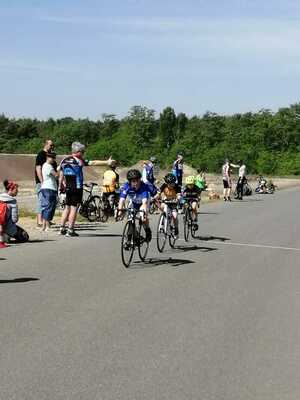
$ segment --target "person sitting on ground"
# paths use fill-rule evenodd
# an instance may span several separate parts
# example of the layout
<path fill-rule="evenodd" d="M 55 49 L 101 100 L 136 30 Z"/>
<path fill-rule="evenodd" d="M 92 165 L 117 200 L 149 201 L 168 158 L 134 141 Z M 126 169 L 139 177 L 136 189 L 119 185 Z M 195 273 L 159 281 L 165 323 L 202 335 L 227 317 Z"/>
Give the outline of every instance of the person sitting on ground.
<path fill-rule="evenodd" d="M 194 223 L 193 226 L 195 231 L 198 230 L 197 217 L 197 209 L 199 205 L 200 201 L 201 192 L 202 190 L 195 184 L 196 180 L 195 176 L 188 176 L 185 180 L 185 186 L 182 191 L 182 196 L 184 200 L 185 203 L 190 203 L 192 207 L 192 218 Z"/>
<path fill-rule="evenodd" d="M 56 164 L 56 153 L 49 151 L 46 156 L 46 161 L 42 167 L 42 174 L 43 180 L 41 186 L 41 204 L 42 226 L 42 231 L 44 232 L 48 231 L 51 222 L 54 216 L 57 202 L 57 196 L 58 186 L 57 182 L 58 174 L 54 168 L 54 166 L 52 166 Z"/>
<path fill-rule="evenodd" d="M 113 210 L 114 205 L 118 202 L 119 198 L 119 194 L 117 191 L 119 188 L 119 175 L 116 170 L 118 164 L 116 160 L 110 160 L 108 163 L 109 168 L 104 172 L 103 178 L 102 189 L 103 195 L 107 200 L 111 210 Z"/>
<path fill-rule="evenodd" d="M 163 200 L 160 207 L 163 212 L 166 212 L 169 206 L 172 210 L 172 216 L 174 223 L 175 231 L 174 229 L 174 233 L 177 237 L 179 231 L 178 230 L 178 214 L 177 209 L 181 191 L 180 186 L 176 182 L 176 177 L 171 173 L 167 173 L 164 178 L 164 182 L 160 188 L 158 189 L 158 193 L 155 198 Z M 168 204 L 165 203 L 167 200 Z"/>
<path fill-rule="evenodd" d="M 16 224 L 17 224 L 19 218 L 18 207 L 16 197 L 18 193 L 18 184 L 13 181 L 9 180 L 5 180 L 3 183 L 5 190 L 0 196 L 0 212 L 1 216 L 0 235 L 0 248 L 4 248 L 7 247 L 5 240 L 5 235 L 16 240 L 18 242 L 23 243 L 29 241 L 29 234 Z"/>
<path fill-rule="evenodd" d="M 145 230 L 146 238 L 147 241 L 150 242 L 152 238 L 152 233 L 149 225 L 149 221 L 148 216 L 150 195 L 149 188 L 142 180 L 142 175 L 140 171 L 136 169 L 130 169 L 127 173 L 127 181 L 121 189 L 120 198 L 118 208 L 118 217 L 121 217 L 125 205 L 125 201 L 128 196 L 131 202 L 133 207 L 137 210 L 143 211 L 142 215 L 142 219 Z"/>
<path fill-rule="evenodd" d="M 100 166 L 107 165 L 111 160 L 111 158 L 105 161 L 99 160 L 95 160 L 91 161 L 84 158 L 85 146 L 79 142 L 72 142 L 72 154 L 61 161 L 59 168 L 59 189 L 66 192 L 66 206 L 63 212 L 61 220 L 60 235 L 65 235 L 69 237 L 75 237 L 80 236 L 75 232 L 74 228 L 77 216 L 78 207 L 81 203 L 83 198 L 83 181 L 84 183 L 83 170 L 83 166 Z M 65 227 L 68 221 L 68 229 Z"/>

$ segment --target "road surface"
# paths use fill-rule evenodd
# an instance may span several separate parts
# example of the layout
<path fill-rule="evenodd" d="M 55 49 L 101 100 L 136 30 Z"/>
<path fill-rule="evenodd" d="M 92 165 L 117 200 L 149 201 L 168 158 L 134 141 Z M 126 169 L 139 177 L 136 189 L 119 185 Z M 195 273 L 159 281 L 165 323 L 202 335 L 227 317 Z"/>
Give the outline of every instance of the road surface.
<path fill-rule="evenodd" d="M 62 238 L 51 235 L 47 241 L 15 246 L 0 252 L 0 332 L 1 354 L 0 369 L 1 385 L 0 398 L 6 400 L 42 400 L 46 399 L 81 400 L 145 400 L 199 400 L 300 400 L 300 218 L 299 213 L 300 189 L 290 189 L 271 195 L 254 196 L 241 202 L 207 204 L 201 208 L 199 238 L 187 243 L 180 239 L 177 249 L 158 255 L 153 241 L 150 254 L 151 260 L 144 264 L 137 262 L 128 271 L 121 265 L 120 244 L 121 223 L 82 230 L 80 238 Z"/>

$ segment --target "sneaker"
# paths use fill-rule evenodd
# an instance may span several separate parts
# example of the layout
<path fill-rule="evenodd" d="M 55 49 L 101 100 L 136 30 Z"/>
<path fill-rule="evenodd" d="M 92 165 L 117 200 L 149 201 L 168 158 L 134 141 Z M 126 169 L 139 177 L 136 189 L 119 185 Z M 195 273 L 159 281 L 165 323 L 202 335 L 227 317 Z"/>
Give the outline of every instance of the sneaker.
<path fill-rule="evenodd" d="M 66 235 L 67 231 L 68 230 L 64 227 L 60 227 L 59 234 L 60 235 Z"/>
<path fill-rule="evenodd" d="M 227 197 L 229 198 L 227 200 L 231 202 L 231 197 Z"/>
<path fill-rule="evenodd" d="M 146 235 L 146 241 L 149 242 L 151 241 L 152 237 L 152 233 L 150 227 L 146 227 L 145 229 Z"/>
<path fill-rule="evenodd" d="M 1 249 L 9 247 L 5 242 L 0 242 L 0 249 Z"/>
<path fill-rule="evenodd" d="M 224 197 L 224 201 L 227 201 L 227 199 L 228 198 Z"/>
<path fill-rule="evenodd" d="M 66 237 L 77 237 L 80 235 L 73 230 L 75 229 L 68 229 L 66 233 Z"/>

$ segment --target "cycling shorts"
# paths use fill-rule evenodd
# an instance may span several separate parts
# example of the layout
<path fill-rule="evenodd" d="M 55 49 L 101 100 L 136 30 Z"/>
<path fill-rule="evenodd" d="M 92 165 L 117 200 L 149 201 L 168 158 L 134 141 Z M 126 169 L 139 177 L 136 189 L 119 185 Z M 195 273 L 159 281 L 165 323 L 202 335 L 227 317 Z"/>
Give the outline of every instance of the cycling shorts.
<path fill-rule="evenodd" d="M 83 189 L 68 189 L 67 187 L 66 192 L 66 205 L 68 206 L 72 206 L 76 207 L 82 202 L 83 196 Z"/>

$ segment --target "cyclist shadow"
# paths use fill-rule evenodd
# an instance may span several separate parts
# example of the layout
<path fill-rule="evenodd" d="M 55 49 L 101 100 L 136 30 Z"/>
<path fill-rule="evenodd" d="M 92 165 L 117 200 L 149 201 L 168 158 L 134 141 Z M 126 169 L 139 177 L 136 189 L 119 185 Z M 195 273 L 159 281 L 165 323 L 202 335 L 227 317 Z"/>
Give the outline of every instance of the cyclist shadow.
<path fill-rule="evenodd" d="M 159 267 L 165 265 L 169 265 L 172 267 L 178 267 L 183 265 L 195 263 L 194 261 L 186 259 L 182 259 L 170 257 L 166 259 L 160 258 L 151 258 L 147 259 L 143 262 L 139 261 L 135 261 L 131 267 L 129 268 L 132 269 L 138 269 L 143 268 L 141 269 Z"/>
<path fill-rule="evenodd" d="M 92 238 L 93 237 L 122 237 L 122 235 L 120 234 L 98 233 L 90 233 L 84 234 L 85 233 L 81 234 L 80 233 L 80 237 L 88 237 Z"/>
<path fill-rule="evenodd" d="M 203 252 L 207 252 L 219 250 L 217 248 L 202 246 L 193 245 L 189 246 L 190 245 L 185 246 L 179 245 L 177 246 L 175 246 L 175 250 L 179 250 L 185 252 L 191 251 L 195 251 L 197 250 Z"/>
<path fill-rule="evenodd" d="M 210 235 L 211 236 L 195 236 L 195 239 L 203 241 L 217 241 L 224 242 L 232 239 L 230 239 L 230 238 L 214 236 Z"/>
<path fill-rule="evenodd" d="M 25 278 L 19 278 L 8 280 L 0 280 L 0 284 L 13 283 L 24 283 L 34 281 L 39 281 L 39 278 L 23 277 Z"/>

